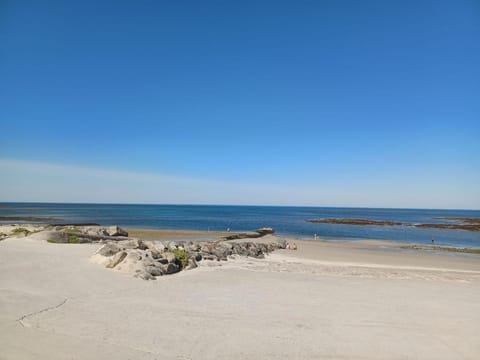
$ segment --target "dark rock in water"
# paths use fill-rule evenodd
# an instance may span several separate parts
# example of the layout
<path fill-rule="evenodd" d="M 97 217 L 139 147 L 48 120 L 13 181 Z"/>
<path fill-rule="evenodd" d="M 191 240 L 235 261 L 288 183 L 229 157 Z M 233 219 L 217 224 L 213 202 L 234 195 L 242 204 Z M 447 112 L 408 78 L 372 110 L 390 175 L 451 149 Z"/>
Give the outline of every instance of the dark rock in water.
<path fill-rule="evenodd" d="M 275 230 L 273 228 L 269 227 L 263 227 L 265 228 L 261 228 L 257 230 L 256 231 L 256 232 L 262 235 L 274 234 L 275 232 Z"/>
<path fill-rule="evenodd" d="M 258 238 L 262 236 L 264 236 L 257 232 L 251 232 L 249 233 L 238 233 L 226 236 L 224 239 L 227 240 L 234 240 L 250 238 Z"/>
<path fill-rule="evenodd" d="M 480 231 L 480 224 L 477 224 L 472 223 L 468 224 L 415 224 L 414 227 L 425 228 L 444 229 L 459 230 L 476 231 Z"/>
<path fill-rule="evenodd" d="M 316 223 L 330 224 L 345 225 L 359 225 L 366 226 L 370 225 L 379 226 L 389 226 L 402 225 L 402 222 L 388 221 L 378 220 L 362 219 L 332 218 L 328 218 L 324 219 L 314 219 L 306 220 L 307 222 Z"/>
<path fill-rule="evenodd" d="M 62 220 L 60 218 L 50 217 L 43 217 L 23 216 L 0 216 L 0 221 L 18 221 L 39 222 L 43 222 L 58 221 Z"/>
<path fill-rule="evenodd" d="M 71 226 L 100 226 L 99 224 L 95 223 L 57 223 L 55 224 L 49 224 L 50 226 L 58 228 L 57 229 L 57 231 L 60 227 L 60 229 L 64 227 Z"/>
<path fill-rule="evenodd" d="M 202 260 L 202 255 L 199 253 L 195 254 L 195 257 L 194 257 L 197 262 Z"/>
<path fill-rule="evenodd" d="M 259 238 L 267 235 L 276 233 L 274 229 L 269 227 L 265 227 L 259 229 L 254 232 L 240 233 L 236 233 L 229 235 L 224 238 L 226 240 L 234 240 L 252 238 Z"/>

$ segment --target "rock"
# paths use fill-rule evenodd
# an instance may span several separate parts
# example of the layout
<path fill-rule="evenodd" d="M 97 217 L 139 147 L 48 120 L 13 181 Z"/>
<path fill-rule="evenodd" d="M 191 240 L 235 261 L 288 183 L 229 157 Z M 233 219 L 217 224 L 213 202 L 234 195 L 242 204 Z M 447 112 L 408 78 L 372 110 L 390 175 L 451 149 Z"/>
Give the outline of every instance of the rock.
<path fill-rule="evenodd" d="M 109 236 L 121 236 L 128 237 L 128 232 L 121 228 L 117 226 L 111 226 L 106 229 Z"/>
<path fill-rule="evenodd" d="M 121 252 L 117 252 L 111 259 L 111 262 L 106 265 L 106 268 L 114 268 L 126 258 L 127 254 L 127 252 L 125 251 L 119 251 Z"/>
<path fill-rule="evenodd" d="M 202 243 L 200 246 L 200 250 L 205 253 L 210 253 L 212 252 L 214 247 L 213 244 L 209 243 Z"/>
<path fill-rule="evenodd" d="M 157 265 L 149 265 L 146 267 L 146 271 L 152 275 L 155 276 L 161 276 L 165 274 L 165 272 L 161 265 L 155 266 Z"/>
<path fill-rule="evenodd" d="M 59 231 L 48 231 L 44 232 L 44 235 L 47 241 L 47 242 L 56 243 L 64 243 L 66 238 L 64 233 Z"/>
<path fill-rule="evenodd" d="M 167 259 L 168 263 L 174 263 L 176 260 L 175 254 L 171 252 L 165 252 L 162 254 L 162 258 Z"/>
<path fill-rule="evenodd" d="M 143 251 L 142 252 L 142 259 L 145 266 L 152 265 L 154 265 L 156 262 L 152 255 L 151 251 L 148 249 Z"/>
<path fill-rule="evenodd" d="M 189 258 L 188 263 L 188 264 L 185 268 L 186 270 L 190 270 L 198 267 L 197 263 L 196 263 L 195 259 L 191 258 Z"/>
<path fill-rule="evenodd" d="M 214 261 L 219 259 L 214 255 L 212 254 L 206 254 L 201 256 L 204 258 L 202 259 L 206 260 L 210 260 Z"/>
<path fill-rule="evenodd" d="M 151 253 L 153 258 L 155 259 L 159 259 L 163 257 L 162 252 L 158 250 L 155 248 L 152 249 L 150 248 Z"/>
<path fill-rule="evenodd" d="M 275 230 L 273 228 L 269 227 L 264 227 L 257 230 L 255 231 L 258 233 L 262 235 L 263 236 L 269 234 L 274 234 L 275 232 Z"/>
<path fill-rule="evenodd" d="M 142 250 L 147 250 L 148 248 L 148 246 L 141 240 L 137 240 L 137 247 L 135 248 Z"/>
<path fill-rule="evenodd" d="M 246 243 L 237 243 L 233 244 L 233 254 L 244 256 L 248 256 L 248 250 L 246 247 Z"/>
<path fill-rule="evenodd" d="M 177 249 L 178 248 L 178 244 L 176 242 L 172 241 L 168 243 L 166 247 L 167 247 L 168 250 L 173 251 Z"/>
<path fill-rule="evenodd" d="M 227 261 L 227 257 L 233 253 L 232 251 L 232 247 L 230 244 L 220 243 L 215 246 L 215 248 L 210 252 L 218 258 L 218 260 Z"/>
<path fill-rule="evenodd" d="M 191 243 L 187 248 L 187 250 L 195 251 L 196 252 L 200 251 L 201 247 L 201 244 L 197 243 Z"/>
<path fill-rule="evenodd" d="M 101 255 L 104 256 L 109 257 L 117 253 L 123 249 L 115 243 L 110 242 L 105 244 L 99 249 L 98 249 L 96 253 Z"/>
<path fill-rule="evenodd" d="M 152 253 L 155 252 L 161 253 L 165 250 L 165 246 L 160 242 L 152 241 L 143 241 L 146 247 L 152 251 Z"/>
<path fill-rule="evenodd" d="M 166 265 L 161 265 L 162 268 L 166 275 L 167 274 L 172 274 L 177 272 L 180 271 L 180 267 L 177 265 L 173 263 L 169 263 Z"/>
<path fill-rule="evenodd" d="M 134 277 L 136 277 L 145 280 L 154 280 L 156 279 L 155 276 L 152 275 L 146 271 L 139 271 L 135 273 Z"/>
<path fill-rule="evenodd" d="M 166 258 L 160 258 L 155 260 L 157 261 L 157 262 L 161 264 L 164 264 L 165 265 L 169 263 L 168 259 Z"/>
<path fill-rule="evenodd" d="M 82 232 L 88 235 L 99 236 L 107 236 L 109 235 L 107 229 L 106 229 L 102 227 L 94 226 L 96 227 L 86 227 L 82 229 Z"/>
<path fill-rule="evenodd" d="M 179 261 L 174 253 L 182 249 L 188 254 L 188 262 L 184 268 L 189 270 L 198 267 L 197 262 L 206 259 L 215 262 L 207 262 L 208 266 L 221 265 L 218 261 L 227 261 L 228 257 L 235 255 L 263 258 L 268 253 L 280 247 L 279 242 L 257 241 L 244 241 L 240 240 L 207 242 L 169 242 L 166 247 L 161 242 L 145 241 L 134 239 L 122 239 L 118 241 L 114 239 L 107 239 L 103 246 L 92 256 L 91 260 L 108 268 L 113 268 L 117 271 L 125 272 L 146 280 L 155 279 L 155 277 L 178 272 L 182 270 Z M 65 236 L 70 235 L 61 231 L 59 236 Z M 262 229 L 267 233 L 274 229 Z"/>
<path fill-rule="evenodd" d="M 117 244 L 123 249 L 137 249 L 139 246 L 139 240 L 135 239 L 130 239 L 132 240 L 126 240 L 118 241 Z"/>

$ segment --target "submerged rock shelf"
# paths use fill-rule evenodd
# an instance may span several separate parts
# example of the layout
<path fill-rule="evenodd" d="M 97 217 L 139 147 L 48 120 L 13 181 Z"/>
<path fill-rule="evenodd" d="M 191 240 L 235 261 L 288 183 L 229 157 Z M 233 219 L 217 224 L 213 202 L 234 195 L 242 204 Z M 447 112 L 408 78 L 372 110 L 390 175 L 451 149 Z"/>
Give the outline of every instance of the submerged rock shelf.
<path fill-rule="evenodd" d="M 367 219 L 330 218 L 325 218 L 323 219 L 313 219 L 305 220 L 308 222 L 325 224 L 348 225 L 371 226 L 410 226 L 420 228 L 427 228 L 446 229 L 457 230 L 480 231 L 480 219 L 472 218 L 442 218 L 446 220 L 456 221 L 456 223 L 431 223 L 415 224 L 392 221 L 375 220 Z"/>
<path fill-rule="evenodd" d="M 373 220 L 365 219 L 357 219 L 329 218 L 324 219 L 314 219 L 306 220 L 307 222 L 316 223 L 334 224 L 347 225 L 370 225 L 383 226 L 404 225 L 400 222 L 388 221 Z"/>

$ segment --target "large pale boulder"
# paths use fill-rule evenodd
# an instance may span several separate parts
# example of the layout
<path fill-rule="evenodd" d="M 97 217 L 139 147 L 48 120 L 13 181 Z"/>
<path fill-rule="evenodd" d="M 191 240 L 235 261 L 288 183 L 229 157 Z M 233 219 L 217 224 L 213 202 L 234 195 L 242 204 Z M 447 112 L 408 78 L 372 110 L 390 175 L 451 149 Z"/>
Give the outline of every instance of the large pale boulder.
<path fill-rule="evenodd" d="M 186 270 L 190 270 L 198 267 L 196 260 L 194 258 L 189 258 L 188 263 L 188 264 L 185 268 Z"/>
<path fill-rule="evenodd" d="M 110 242 L 105 244 L 99 249 L 98 249 L 96 253 L 101 255 L 104 256 L 109 257 L 116 254 L 117 253 L 123 249 L 116 243 Z"/>
<path fill-rule="evenodd" d="M 165 252 L 162 254 L 162 258 L 167 259 L 168 263 L 174 263 L 176 259 L 175 254 L 171 252 Z"/>
<path fill-rule="evenodd" d="M 125 251 L 122 251 L 118 252 L 109 259 L 111 259 L 109 263 L 104 267 L 108 268 L 114 268 L 126 258 L 127 254 L 127 252 Z"/>
<path fill-rule="evenodd" d="M 121 236 L 128 237 L 128 232 L 121 228 L 117 226 L 111 226 L 106 229 L 108 235 L 111 236 Z"/>

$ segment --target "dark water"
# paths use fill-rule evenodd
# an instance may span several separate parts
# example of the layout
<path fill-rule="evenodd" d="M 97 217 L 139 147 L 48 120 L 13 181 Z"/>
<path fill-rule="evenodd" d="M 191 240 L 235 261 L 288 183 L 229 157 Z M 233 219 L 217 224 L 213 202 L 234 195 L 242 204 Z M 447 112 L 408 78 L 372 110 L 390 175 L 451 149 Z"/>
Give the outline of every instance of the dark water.
<path fill-rule="evenodd" d="M 389 209 L 351 208 L 246 206 L 170 205 L 66 204 L 40 203 L 0 203 L 0 216 L 36 216 L 61 218 L 61 222 L 71 223 L 80 222 L 94 222 L 103 225 L 115 224 L 126 227 L 169 229 L 222 230 L 229 228 L 233 231 L 249 231 L 266 226 L 273 227 L 279 234 L 300 238 L 313 239 L 315 233 L 323 239 L 336 240 L 372 239 L 391 240 L 406 243 L 431 244 L 432 237 L 437 245 L 480 248 L 480 233 L 462 230 L 432 229 L 425 229 L 408 226 L 364 226 L 308 223 L 304 220 L 316 218 L 357 218 L 377 220 L 390 220 L 408 223 L 435 223 L 447 221 L 437 218 L 448 217 L 465 217 L 480 218 L 480 211 L 464 210 Z"/>

